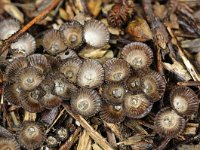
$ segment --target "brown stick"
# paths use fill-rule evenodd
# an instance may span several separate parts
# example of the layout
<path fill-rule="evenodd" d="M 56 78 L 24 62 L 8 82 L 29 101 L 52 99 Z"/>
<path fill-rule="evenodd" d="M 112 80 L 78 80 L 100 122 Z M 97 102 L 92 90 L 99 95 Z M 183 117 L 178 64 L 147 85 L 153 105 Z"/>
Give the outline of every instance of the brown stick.
<path fill-rule="evenodd" d="M 33 19 L 26 25 L 20 30 L 14 34 L 9 38 L 7 40 L 3 41 L 3 45 L 1 49 L 0 50 L 0 55 L 8 49 L 11 43 L 12 43 L 25 32 L 31 27 L 35 24 L 41 21 L 50 11 L 56 7 L 61 0 L 52 0 L 51 4 L 37 16 Z"/>
<path fill-rule="evenodd" d="M 161 22 L 159 18 L 156 18 L 156 17 L 153 11 L 153 7 L 151 3 L 152 0 L 142 0 L 143 8 L 144 11 L 146 15 L 146 18 L 151 27 L 151 29 L 153 33 L 153 40 L 155 44 L 157 52 L 157 70 L 164 78 L 164 72 L 162 60 L 162 55 L 164 56 L 167 52 L 168 54 L 167 48 L 167 44 L 169 41 L 169 34 L 168 34 L 166 29 L 162 22 Z M 163 100 L 159 101 L 162 102 L 162 101 Z"/>
<path fill-rule="evenodd" d="M 63 106 L 68 113 L 81 124 L 81 125 L 88 133 L 92 139 L 104 149 L 107 150 L 113 150 L 113 149 L 109 143 L 96 131 L 92 128 L 84 118 L 80 115 L 73 113 L 71 109 L 68 105 L 64 104 L 63 105 Z"/>
<path fill-rule="evenodd" d="M 46 129 L 46 134 L 49 132 L 56 123 L 64 113 L 65 109 L 61 110 L 63 111 L 60 111 L 59 115 L 55 118 L 54 122 L 52 123 L 50 127 L 48 127 L 47 131 Z"/>
<path fill-rule="evenodd" d="M 184 86 L 200 86 L 200 82 L 198 81 L 186 81 L 184 82 L 178 82 L 177 85 Z"/>
<path fill-rule="evenodd" d="M 153 36 L 154 36 L 153 39 L 156 44 L 157 45 L 162 48 L 162 49 L 166 51 L 167 43 L 169 42 L 169 34 L 168 34 L 166 29 L 162 22 L 161 22 L 159 18 L 156 18 L 153 11 L 153 7 L 151 3 L 153 1 L 151 0 L 142 0 L 143 7 L 144 13 L 145 11 L 146 18 L 151 27 L 152 32 L 154 33 Z M 164 52 L 166 53 L 168 52 Z"/>
<path fill-rule="evenodd" d="M 157 149 L 160 150 L 166 149 L 165 148 L 169 142 L 170 142 L 171 138 L 167 138 L 163 140 Z"/>
<path fill-rule="evenodd" d="M 178 41 L 170 27 L 167 28 L 167 29 L 171 36 L 174 40 L 175 44 L 177 47 L 179 54 L 182 59 L 182 60 L 185 65 L 187 69 L 194 81 L 200 81 L 200 78 L 197 72 L 196 71 L 195 67 L 192 65 L 185 55 L 182 48 L 181 47 Z"/>
<path fill-rule="evenodd" d="M 70 150 L 74 143 L 75 143 L 77 137 L 78 140 L 77 135 L 78 137 L 80 130 L 81 132 L 81 128 L 79 127 L 78 127 L 66 142 L 62 145 L 61 146 L 59 149 L 60 150 Z"/>

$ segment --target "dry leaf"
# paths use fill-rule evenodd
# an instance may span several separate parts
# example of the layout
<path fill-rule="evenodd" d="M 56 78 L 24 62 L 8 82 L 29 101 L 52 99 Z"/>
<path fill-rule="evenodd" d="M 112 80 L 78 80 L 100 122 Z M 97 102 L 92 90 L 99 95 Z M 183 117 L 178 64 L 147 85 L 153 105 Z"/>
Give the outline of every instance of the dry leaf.
<path fill-rule="evenodd" d="M 24 16 L 22 12 L 15 6 L 12 4 L 10 0 L 1 0 L 2 3 L 4 3 L 3 8 L 6 12 L 14 18 L 18 20 L 22 23 L 24 23 Z"/>
<path fill-rule="evenodd" d="M 142 18 L 137 17 L 137 18 L 129 23 L 126 29 L 127 32 L 131 35 L 134 40 L 139 41 L 145 41 L 149 40 L 153 38 L 152 33 L 149 26 L 146 21 Z"/>
<path fill-rule="evenodd" d="M 89 12 L 95 17 L 97 17 L 101 10 L 102 0 L 88 0 L 87 5 Z"/>
<path fill-rule="evenodd" d="M 97 59 L 102 57 L 106 54 L 107 50 L 103 49 L 96 49 L 92 47 L 88 46 L 86 47 L 79 52 L 79 56 L 83 58 L 88 58 Z"/>
<path fill-rule="evenodd" d="M 187 81 L 191 80 L 191 76 L 190 75 L 183 65 L 181 65 L 178 61 L 174 60 L 173 59 L 173 64 L 171 64 L 164 62 L 163 65 L 165 69 L 177 75 L 179 79 L 181 79 L 185 81 Z"/>
<path fill-rule="evenodd" d="M 62 19 L 67 20 L 69 19 L 68 15 L 64 9 L 62 8 L 60 8 L 59 11 L 59 15 Z"/>

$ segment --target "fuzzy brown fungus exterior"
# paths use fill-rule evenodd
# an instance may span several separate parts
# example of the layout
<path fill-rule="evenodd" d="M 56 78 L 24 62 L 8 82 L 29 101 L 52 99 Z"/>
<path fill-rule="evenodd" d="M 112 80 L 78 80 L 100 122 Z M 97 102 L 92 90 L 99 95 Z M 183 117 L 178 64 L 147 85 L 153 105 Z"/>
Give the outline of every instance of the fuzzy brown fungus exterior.
<path fill-rule="evenodd" d="M 138 42 L 132 42 L 124 47 L 121 52 L 121 58 L 122 58 L 128 62 L 132 67 L 134 70 L 143 69 L 149 67 L 151 65 L 153 58 L 153 53 L 150 47 L 145 44 L 146 43 Z"/>
<path fill-rule="evenodd" d="M 172 107 L 179 115 L 184 116 L 190 116 L 197 113 L 199 108 L 199 100 L 197 95 L 191 88 L 187 87 L 177 87 L 173 89 L 172 90 L 170 94 L 170 102 Z"/>
<path fill-rule="evenodd" d="M 87 21 L 86 22 L 84 26 L 84 38 L 86 43 L 91 46 L 96 48 L 100 48 L 106 45 L 108 42 L 110 38 L 109 32 L 106 26 L 101 22 L 97 20 L 92 19 Z"/>
<path fill-rule="evenodd" d="M 125 112 L 123 106 L 124 105 L 115 105 L 111 104 L 103 103 L 102 107 L 100 111 L 100 118 L 105 121 L 111 123 L 117 123 L 122 122 L 125 118 Z"/>
<path fill-rule="evenodd" d="M 1 136 L 0 141 L 0 149 L 3 150 L 20 150 L 20 146 L 14 138 L 2 138 Z"/>
<path fill-rule="evenodd" d="M 49 92 L 46 92 L 46 93 L 43 97 L 39 99 L 39 103 L 44 107 L 48 109 L 52 109 L 52 108 L 60 106 L 60 105 L 62 102 L 63 101 L 61 97 L 55 95 Z"/>
<path fill-rule="evenodd" d="M 105 71 L 105 78 L 106 82 L 120 82 L 124 81 L 129 77 L 130 73 L 130 66 L 125 60 L 117 58 L 113 58 L 111 59 L 106 61 L 103 66 Z"/>
<path fill-rule="evenodd" d="M 22 126 L 18 132 L 17 135 L 18 142 L 19 142 L 21 146 L 25 148 L 30 150 L 38 148 L 44 143 L 45 139 L 45 134 L 43 130 L 43 126 L 40 125 L 35 122 L 24 122 L 22 125 Z"/>
<path fill-rule="evenodd" d="M 45 95 L 45 91 L 40 87 L 37 88 L 32 91 L 23 91 L 20 93 L 21 101 L 21 105 L 24 109 L 25 110 L 32 113 L 40 112 L 44 110 L 44 107 L 40 104 L 39 99 L 40 99 Z"/>
<path fill-rule="evenodd" d="M 145 117 L 151 110 L 152 109 L 153 103 L 143 94 L 135 94 L 127 93 L 124 97 L 124 109 L 126 113 L 126 117 L 127 116 L 131 118 L 137 118 L 137 119 Z"/>
<path fill-rule="evenodd" d="M 23 57 L 24 58 L 20 57 L 22 58 L 17 58 L 13 60 L 10 64 L 7 65 L 5 72 L 7 79 L 11 81 L 15 81 L 16 76 L 19 71 L 24 68 L 28 67 L 28 63 L 27 59 Z"/>
<path fill-rule="evenodd" d="M 157 113 L 154 120 L 154 124 L 156 128 L 155 130 L 162 136 L 167 137 L 173 138 L 176 137 L 182 133 L 185 127 L 186 121 L 183 117 L 179 116 L 174 110 L 168 107 L 164 108 Z"/>
<path fill-rule="evenodd" d="M 44 35 L 43 38 L 42 44 L 44 48 L 44 49 L 48 54 L 52 55 L 56 55 L 62 52 L 67 48 L 61 35 L 60 31 L 52 29 L 52 30 L 47 31 Z"/>
<path fill-rule="evenodd" d="M 83 88 L 85 89 L 80 88 L 77 93 L 74 93 L 72 97 L 70 102 L 71 104 L 72 110 L 77 113 L 85 117 L 89 117 L 93 116 L 100 111 L 102 103 L 101 99 L 97 92 L 94 90 Z"/>
<path fill-rule="evenodd" d="M 111 83 L 103 85 L 102 90 L 102 95 L 104 99 L 107 103 L 114 104 L 121 104 L 123 102 L 123 98 L 126 92 L 126 89 L 124 84 L 116 83 Z"/>
<path fill-rule="evenodd" d="M 7 83 L 4 87 L 4 99 L 8 102 L 14 105 L 20 106 L 20 95 L 21 91 L 16 83 Z"/>
<path fill-rule="evenodd" d="M 12 57 L 15 58 L 21 57 L 25 57 L 31 54 L 33 54 L 36 48 L 36 43 L 35 39 L 31 34 L 27 33 L 26 33 L 21 37 L 16 41 L 17 42 L 12 43 L 10 47 L 11 49 Z"/>
<path fill-rule="evenodd" d="M 158 101 L 159 100 L 163 97 L 165 90 L 166 86 L 166 82 L 163 76 L 157 72 L 155 71 L 150 71 L 150 73 L 148 73 L 148 74 L 141 78 L 141 83 L 143 92 L 154 102 Z"/>
<path fill-rule="evenodd" d="M 77 82 L 78 85 L 82 87 L 90 88 L 94 88 L 99 86 L 103 83 L 104 77 L 104 71 L 103 67 L 98 61 L 90 59 L 86 60 L 85 60 L 82 65 L 78 73 Z"/>
<path fill-rule="evenodd" d="M 107 19 L 109 24 L 114 27 L 120 27 L 126 24 L 131 17 L 133 13 L 134 9 L 134 5 L 133 1 L 127 0 L 121 0 L 120 2 L 115 4 L 108 13 Z"/>
<path fill-rule="evenodd" d="M 77 75 L 80 68 L 82 64 L 82 61 L 80 59 L 72 58 L 70 59 L 68 59 L 63 62 L 59 69 L 59 71 L 63 73 L 68 80 L 69 81 L 73 83 L 76 83 L 77 81 Z"/>
<path fill-rule="evenodd" d="M 21 89 L 24 90 L 28 91 L 32 90 L 38 86 L 39 86 L 42 81 L 44 78 L 44 77 L 41 71 L 36 68 L 32 67 L 27 67 L 23 69 L 22 69 L 18 72 L 16 76 L 16 80 L 15 80 Z"/>
<path fill-rule="evenodd" d="M 52 94 L 59 96 L 62 98 L 66 99 L 70 99 L 71 98 L 71 94 L 77 91 L 77 87 L 73 84 L 68 81 L 64 75 L 65 74 L 63 74 L 59 72 L 53 72 L 51 75 L 51 80 L 53 80 L 54 84 L 54 88 Z"/>
<path fill-rule="evenodd" d="M 20 28 L 20 24 L 17 20 L 13 19 L 6 19 L 1 22 L 0 23 L 0 40 L 5 40 L 7 39 L 12 35 L 17 32 Z"/>
<path fill-rule="evenodd" d="M 83 26 L 77 21 L 73 20 L 65 22 L 60 28 L 60 31 L 62 36 L 64 40 L 64 42 L 67 47 L 68 48 L 72 49 L 76 49 L 80 47 L 83 43 Z"/>
<path fill-rule="evenodd" d="M 30 65 L 31 66 L 32 66 L 40 70 L 44 73 L 47 73 L 49 70 L 51 66 L 50 65 L 46 57 L 44 56 L 46 55 L 38 54 L 33 54 L 29 56 L 28 55 L 27 59 Z"/>

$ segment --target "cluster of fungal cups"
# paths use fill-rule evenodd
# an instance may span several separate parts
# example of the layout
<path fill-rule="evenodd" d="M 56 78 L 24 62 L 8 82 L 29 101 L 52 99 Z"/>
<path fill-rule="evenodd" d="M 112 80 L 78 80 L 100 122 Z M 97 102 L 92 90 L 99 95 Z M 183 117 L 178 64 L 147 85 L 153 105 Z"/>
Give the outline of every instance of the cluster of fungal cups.
<path fill-rule="evenodd" d="M 164 94 L 166 86 L 166 82 L 162 75 L 155 71 L 150 69 L 153 59 L 153 53 L 150 47 L 144 43 L 140 42 L 133 42 L 124 46 L 120 53 L 119 57 L 110 59 L 102 63 L 93 59 L 83 59 L 78 56 L 76 52 L 80 50 L 85 46 L 90 46 L 94 48 L 100 48 L 106 45 L 109 40 L 109 32 L 105 25 L 99 21 L 91 19 L 86 21 L 82 24 L 74 20 L 68 21 L 61 26 L 59 30 L 52 29 L 45 32 L 42 45 L 45 53 L 39 54 L 34 53 L 36 45 L 33 37 L 27 33 L 11 45 L 11 50 L 8 50 L 14 60 L 6 67 L 6 71 L 7 82 L 4 87 L 4 99 L 11 104 L 21 107 L 25 110 L 32 113 L 41 112 L 45 109 L 51 109 L 58 106 L 62 103 L 69 103 L 73 111 L 81 115 L 86 118 L 91 117 L 99 113 L 100 117 L 107 122 L 116 123 L 122 122 L 126 117 L 138 119 L 146 116 L 151 111 L 153 104 L 162 98 Z M 185 126 L 185 121 L 184 117 L 194 114 L 198 109 L 198 98 L 194 92 L 189 88 L 185 87 L 179 87 L 172 90 L 170 97 L 172 108 L 165 108 L 158 113 L 155 118 L 155 123 L 158 133 L 173 137 L 182 132 Z M 29 149 L 32 148 L 29 144 L 33 143 L 39 147 L 43 142 L 44 136 L 40 127 L 31 123 L 26 123 L 23 128 L 29 127 L 28 134 L 21 131 L 18 137 L 20 144 Z M 1 27 L 3 24 L 9 26 L 9 35 L 5 35 L 5 39 L 17 31 L 20 26 L 15 20 L 8 20 L 0 24 Z M 21 141 L 25 135 L 30 137 L 29 141 Z M 2 29 L 0 29 L 0 37 L 4 37 Z M 40 136 L 40 140 L 34 140 L 35 136 Z"/>

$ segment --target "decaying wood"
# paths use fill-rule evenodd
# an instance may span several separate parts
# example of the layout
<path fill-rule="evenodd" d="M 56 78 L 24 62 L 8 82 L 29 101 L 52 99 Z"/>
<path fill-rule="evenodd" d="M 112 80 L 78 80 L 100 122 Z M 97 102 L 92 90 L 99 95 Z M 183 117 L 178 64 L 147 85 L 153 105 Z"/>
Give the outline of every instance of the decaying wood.
<path fill-rule="evenodd" d="M 200 77 L 199 77 L 198 73 L 197 73 L 195 68 L 187 58 L 184 53 L 183 50 L 180 45 L 176 37 L 173 32 L 170 28 L 171 27 L 166 28 L 168 29 L 168 31 L 174 40 L 175 44 L 176 44 L 179 54 L 183 61 L 188 71 L 192 77 L 194 81 L 200 81 Z"/>
<path fill-rule="evenodd" d="M 36 119 L 36 113 L 32 113 L 25 111 L 24 117 L 23 121 L 35 121 Z"/>
<path fill-rule="evenodd" d="M 63 105 L 65 109 L 73 118 L 77 120 L 80 124 L 88 133 L 93 140 L 100 145 L 103 149 L 108 150 L 113 150 L 113 149 L 109 143 L 96 131 L 94 130 L 82 116 L 74 113 L 75 112 L 72 112 L 70 107 L 68 105 L 64 104 Z"/>
<path fill-rule="evenodd" d="M 159 150 L 163 150 L 169 142 L 171 139 L 172 138 L 165 138 L 161 143 L 157 149 Z"/>
<path fill-rule="evenodd" d="M 92 142 L 90 137 L 86 130 L 83 130 L 83 131 L 79 139 L 78 145 L 77 148 L 78 149 L 91 150 L 92 146 L 91 147 L 91 142 Z"/>
<path fill-rule="evenodd" d="M 123 139 L 123 137 L 120 131 L 120 129 L 119 125 L 111 123 L 108 123 L 104 121 L 104 126 L 110 129 L 121 142 Z"/>
<path fill-rule="evenodd" d="M 78 127 L 75 131 L 69 138 L 65 143 L 60 146 L 59 150 L 70 150 L 74 143 L 78 140 L 78 136 L 81 130 L 81 127 Z"/>
<path fill-rule="evenodd" d="M 138 120 L 131 119 L 129 121 L 125 122 L 125 125 L 131 129 L 133 130 L 137 130 L 140 134 L 148 135 L 148 132 L 139 124 L 142 124 L 137 121 Z"/>
<path fill-rule="evenodd" d="M 112 146 L 112 147 L 117 148 L 117 145 L 115 135 L 110 129 L 106 128 L 106 132 L 108 141 Z"/>
<path fill-rule="evenodd" d="M 12 119 L 15 126 L 19 126 L 20 124 L 20 123 L 14 111 L 11 111 L 10 114 Z"/>
<path fill-rule="evenodd" d="M 184 86 L 200 86 L 200 81 L 187 81 L 183 82 L 178 82 L 177 85 Z"/>

